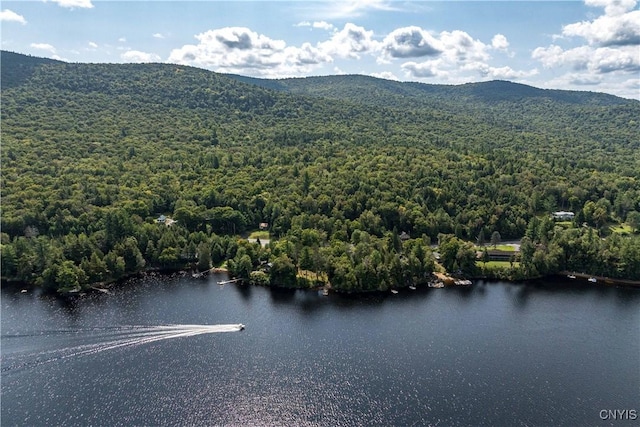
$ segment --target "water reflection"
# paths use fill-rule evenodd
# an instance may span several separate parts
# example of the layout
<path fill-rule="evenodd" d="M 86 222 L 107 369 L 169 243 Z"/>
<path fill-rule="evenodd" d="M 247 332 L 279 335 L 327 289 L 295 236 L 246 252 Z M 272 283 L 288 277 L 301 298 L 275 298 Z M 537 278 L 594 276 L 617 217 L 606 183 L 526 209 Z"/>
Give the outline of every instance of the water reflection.
<path fill-rule="evenodd" d="M 268 288 L 271 299 L 275 304 L 287 304 L 295 300 L 297 290 L 295 289 L 279 288 L 275 288 L 271 287 L 273 288 Z"/>
<path fill-rule="evenodd" d="M 241 295 L 243 299 L 247 300 L 251 299 L 252 292 L 253 286 L 247 285 L 236 285 L 238 286 L 234 286 L 234 289 Z"/>

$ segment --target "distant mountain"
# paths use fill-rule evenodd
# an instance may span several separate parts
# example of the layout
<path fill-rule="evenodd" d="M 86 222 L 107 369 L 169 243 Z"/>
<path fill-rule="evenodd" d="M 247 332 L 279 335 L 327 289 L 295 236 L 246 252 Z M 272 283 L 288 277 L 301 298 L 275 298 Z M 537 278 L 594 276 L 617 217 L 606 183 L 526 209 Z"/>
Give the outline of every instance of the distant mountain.
<path fill-rule="evenodd" d="M 63 62 L 44 58 L 29 56 L 17 53 L 5 51 L 0 51 L 0 61 L 2 73 L 0 82 L 2 90 L 19 85 L 27 81 L 38 67 L 49 64 L 63 64 Z"/>
<path fill-rule="evenodd" d="M 269 80 L 233 75 L 229 75 L 237 80 L 274 90 L 292 93 L 316 96 L 325 98 L 355 100 L 369 104 L 402 107 L 439 106 L 468 104 L 534 101 L 549 101 L 568 104 L 606 106 L 617 105 L 626 105 L 636 102 L 607 94 L 591 92 L 540 89 L 522 84 L 505 81 L 494 81 L 456 85 L 437 85 L 412 82 L 400 82 L 359 75 L 346 75 Z"/>

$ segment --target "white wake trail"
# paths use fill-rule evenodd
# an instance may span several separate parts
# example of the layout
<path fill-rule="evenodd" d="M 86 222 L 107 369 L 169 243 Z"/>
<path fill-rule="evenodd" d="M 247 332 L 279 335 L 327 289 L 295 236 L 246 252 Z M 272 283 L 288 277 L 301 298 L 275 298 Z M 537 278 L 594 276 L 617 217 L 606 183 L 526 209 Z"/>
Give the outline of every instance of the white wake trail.
<path fill-rule="evenodd" d="M 51 336 L 70 335 L 81 335 L 77 339 L 87 341 L 99 341 L 61 348 L 41 351 L 34 354 L 16 354 L 11 357 L 13 363 L 3 364 L 2 372 L 10 371 L 17 368 L 33 367 L 57 361 L 81 356 L 92 355 L 116 349 L 141 345 L 178 338 L 190 337 L 198 335 L 242 331 L 245 325 L 237 324 L 203 325 L 180 324 L 152 326 L 134 326 L 103 328 L 98 328 L 63 331 L 57 331 Z"/>

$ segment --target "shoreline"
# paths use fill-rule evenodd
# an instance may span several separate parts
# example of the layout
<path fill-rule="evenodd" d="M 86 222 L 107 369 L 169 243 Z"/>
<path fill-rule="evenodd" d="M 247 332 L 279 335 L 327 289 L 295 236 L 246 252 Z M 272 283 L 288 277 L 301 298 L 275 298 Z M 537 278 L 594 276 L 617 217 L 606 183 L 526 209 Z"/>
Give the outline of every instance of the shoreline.
<path fill-rule="evenodd" d="M 89 294 L 100 293 L 109 294 L 110 289 L 135 278 L 157 275 L 166 275 L 179 274 L 185 276 L 194 272 L 190 269 L 169 267 L 154 267 L 138 272 L 129 274 L 119 278 L 108 281 L 85 284 L 78 288 L 66 291 L 54 290 L 46 290 L 36 285 L 21 281 L 1 278 L 2 287 L 27 292 L 38 289 L 44 294 L 62 297 L 71 297 Z M 465 276 L 464 281 L 476 281 L 480 280 L 489 281 L 506 281 L 525 284 L 529 282 L 547 279 L 562 279 L 568 282 L 588 284 L 594 286 L 616 286 L 628 288 L 640 288 L 640 281 L 628 279 L 619 279 L 574 272 L 563 271 L 543 276 L 518 279 L 509 279 L 494 277 Z M 431 274 L 436 280 L 440 281 L 448 287 L 469 287 L 469 283 L 457 283 L 462 279 L 453 277 L 445 273 L 435 272 Z M 373 290 L 361 291 L 345 291 L 338 289 L 331 289 L 332 293 L 348 295 L 368 294 L 378 292 L 385 292 L 392 291 L 391 287 L 386 291 Z M 272 284 L 262 287 L 282 289 L 321 291 L 323 287 L 312 288 L 304 287 L 289 287 Z M 207 274 L 228 274 L 228 269 L 221 267 L 214 267 L 199 273 L 206 277 Z M 431 287 L 428 282 L 411 285 L 417 287 Z M 590 278 L 595 278 L 595 282 L 589 281 Z M 408 285 L 397 289 L 409 288 Z"/>
<path fill-rule="evenodd" d="M 561 271 L 555 275 L 570 280 L 574 280 L 583 279 L 591 283 L 605 285 L 612 285 L 630 287 L 640 287 L 640 281 L 636 280 L 626 279 L 619 279 L 602 276 L 592 275 L 585 273 L 581 273 L 565 271 Z M 595 279 L 595 282 L 591 282 L 590 279 Z"/>

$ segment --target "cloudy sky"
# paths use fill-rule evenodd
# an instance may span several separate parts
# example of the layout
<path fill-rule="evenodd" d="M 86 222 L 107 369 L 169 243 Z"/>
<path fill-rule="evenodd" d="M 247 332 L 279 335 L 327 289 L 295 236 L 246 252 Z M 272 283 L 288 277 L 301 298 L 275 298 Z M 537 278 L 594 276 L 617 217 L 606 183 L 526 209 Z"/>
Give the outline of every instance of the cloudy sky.
<path fill-rule="evenodd" d="M 387 1 L 383 0 L 307 1 L 133 1 L 59 0 L 1 1 L 2 49 L 73 62 L 164 62 L 184 64 L 221 72 L 268 78 L 354 73 L 404 81 L 450 84 L 499 79 L 515 81 L 539 87 L 606 92 L 629 98 L 640 99 L 640 11 L 636 0 L 500 1 Z"/>

